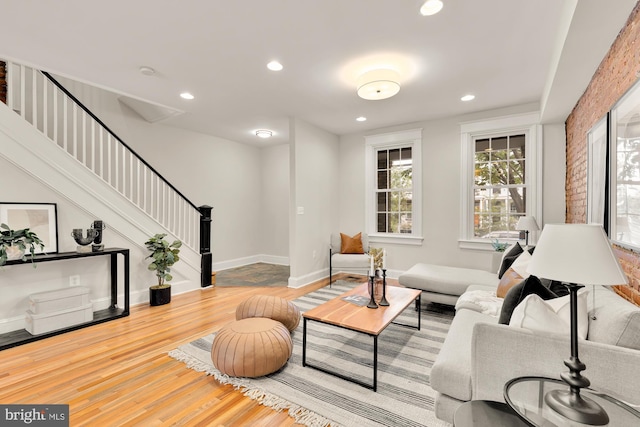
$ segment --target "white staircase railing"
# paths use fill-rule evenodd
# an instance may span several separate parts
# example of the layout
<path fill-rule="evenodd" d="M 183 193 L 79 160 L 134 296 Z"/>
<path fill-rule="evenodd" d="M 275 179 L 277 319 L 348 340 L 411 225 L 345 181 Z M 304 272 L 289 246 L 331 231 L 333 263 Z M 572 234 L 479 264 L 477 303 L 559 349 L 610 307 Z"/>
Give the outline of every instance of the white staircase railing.
<path fill-rule="evenodd" d="M 197 252 L 200 248 L 200 213 L 197 207 L 185 197 L 131 149 L 81 103 L 48 74 L 26 66 L 6 61 L 7 73 L 7 106 L 13 110 L 39 130 L 53 142 L 178 238 L 188 247 Z"/>

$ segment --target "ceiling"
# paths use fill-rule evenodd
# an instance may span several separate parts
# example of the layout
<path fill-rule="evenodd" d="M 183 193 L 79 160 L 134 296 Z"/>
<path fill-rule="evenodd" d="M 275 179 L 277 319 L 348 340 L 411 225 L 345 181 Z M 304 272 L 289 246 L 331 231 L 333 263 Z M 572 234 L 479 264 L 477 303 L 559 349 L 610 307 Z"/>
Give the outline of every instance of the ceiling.
<path fill-rule="evenodd" d="M 393 125 L 460 115 L 528 103 L 540 103 L 545 122 L 564 122 L 633 8 L 637 0 L 608 1 L 603 12 L 601 0 L 445 0 L 442 12 L 428 18 L 419 14 L 421 0 L 184 0 L 180 2 L 165 0 L 66 0 L 62 3 L 33 0 L 1 0 L 4 21 L 0 28 L 0 56 L 125 95 L 133 109 L 149 104 L 180 112 L 159 122 L 166 124 L 253 145 L 287 143 L 289 117 L 296 117 L 338 135 L 369 131 Z M 401 93 L 387 100 L 367 101 L 356 96 L 356 82 L 362 73 L 375 66 L 393 67 L 401 74 Z M 255 137 L 255 129 L 273 129 L 274 135 L 269 141 Z M 285 68 L 277 73 L 266 68 L 267 62 L 278 59 Z M 139 72 L 140 66 L 152 67 L 156 72 L 150 77 Z M 472 102 L 461 102 L 460 97 L 469 93 L 477 96 Z M 178 97 L 185 90 L 196 97 L 190 101 Z M 354 120 L 361 115 L 368 118 L 363 123 Z"/>

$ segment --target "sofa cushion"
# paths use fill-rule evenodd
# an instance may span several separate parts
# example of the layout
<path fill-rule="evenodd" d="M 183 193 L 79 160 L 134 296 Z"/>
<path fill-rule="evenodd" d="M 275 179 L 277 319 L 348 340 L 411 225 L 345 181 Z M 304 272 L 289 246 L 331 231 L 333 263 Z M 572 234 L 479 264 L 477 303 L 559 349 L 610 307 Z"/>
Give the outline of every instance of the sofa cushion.
<path fill-rule="evenodd" d="M 523 249 L 517 241 L 504 255 L 502 258 L 502 262 L 498 274 L 498 278 L 502 278 L 505 272 L 510 268 L 513 263 L 523 251 Z"/>
<path fill-rule="evenodd" d="M 514 270 L 510 267 L 504 274 L 501 279 L 496 290 L 496 296 L 499 298 L 504 298 L 509 290 L 514 286 L 522 282 L 524 278 Z"/>
<path fill-rule="evenodd" d="M 640 350 L 640 308 L 627 301 L 608 288 L 600 286 L 595 286 L 592 290 L 595 294 L 595 305 L 592 304 L 593 300 L 590 296 L 589 301 L 591 308 L 589 312 L 590 318 L 588 340 Z M 595 320 L 590 317 L 595 315 Z"/>
<path fill-rule="evenodd" d="M 495 289 L 498 283 L 498 279 L 496 274 L 483 270 L 418 263 L 405 272 L 400 275 L 398 279 L 400 284 L 406 287 L 444 294 L 451 295 L 462 295 L 470 285 L 475 284 L 490 286 Z"/>
<path fill-rule="evenodd" d="M 471 400 L 472 396 L 471 373 L 471 348 L 474 325 L 479 322 L 496 323 L 497 319 L 472 310 L 462 310 L 456 313 L 441 349 L 431 370 L 430 379 L 431 387 L 438 392 L 463 401 Z"/>
<path fill-rule="evenodd" d="M 569 295 L 559 298 L 550 299 L 545 301 L 540 296 L 533 294 L 529 294 L 514 310 L 509 325 L 526 329 L 551 333 L 561 334 L 566 336 L 570 335 L 571 327 L 570 304 Z M 588 329 L 587 300 L 588 292 L 581 290 L 578 294 L 577 314 L 578 324 L 578 337 L 586 340 Z"/>
<path fill-rule="evenodd" d="M 536 276 L 530 275 L 529 277 L 511 288 L 505 296 L 499 319 L 499 323 L 504 324 L 509 324 L 513 311 L 528 295 L 535 294 L 546 300 L 557 297 L 558 296 L 541 284 L 541 282 Z"/>

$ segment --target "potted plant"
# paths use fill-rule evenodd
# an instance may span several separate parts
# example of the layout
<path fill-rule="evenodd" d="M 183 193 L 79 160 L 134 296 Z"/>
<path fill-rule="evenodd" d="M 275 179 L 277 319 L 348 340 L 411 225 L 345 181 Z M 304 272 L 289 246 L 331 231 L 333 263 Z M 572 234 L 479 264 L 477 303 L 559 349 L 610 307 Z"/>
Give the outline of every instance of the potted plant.
<path fill-rule="evenodd" d="M 7 224 L 2 223 L 0 226 L 0 266 L 5 265 L 8 260 L 18 259 L 27 260 L 26 254 L 27 250 L 31 256 L 31 260 L 33 263 L 36 246 L 43 250 L 45 245 L 35 232 L 31 231 L 29 228 L 14 230 L 10 228 Z"/>
<path fill-rule="evenodd" d="M 151 258 L 152 262 L 148 265 L 148 269 L 155 272 L 158 282 L 157 284 L 150 287 L 150 305 L 155 306 L 167 304 L 171 301 L 171 285 L 165 282 L 171 281 L 173 277 L 170 273 L 170 267 L 180 260 L 179 253 L 182 242 L 176 239 L 173 243 L 169 243 L 165 238 L 168 234 L 156 234 L 145 242 L 145 247 L 149 250 L 150 254 L 147 258 Z"/>

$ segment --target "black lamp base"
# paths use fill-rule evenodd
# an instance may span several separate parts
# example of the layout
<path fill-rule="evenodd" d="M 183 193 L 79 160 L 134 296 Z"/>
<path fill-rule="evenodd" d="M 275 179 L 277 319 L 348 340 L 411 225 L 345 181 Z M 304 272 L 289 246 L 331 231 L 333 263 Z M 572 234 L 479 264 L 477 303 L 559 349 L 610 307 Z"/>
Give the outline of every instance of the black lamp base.
<path fill-rule="evenodd" d="M 592 400 L 570 390 L 554 390 L 549 392 L 545 396 L 545 401 L 549 407 L 558 413 L 567 418 L 580 423 L 585 424 L 599 426 L 609 424 L 609 417 L 602 407 Z"/>

